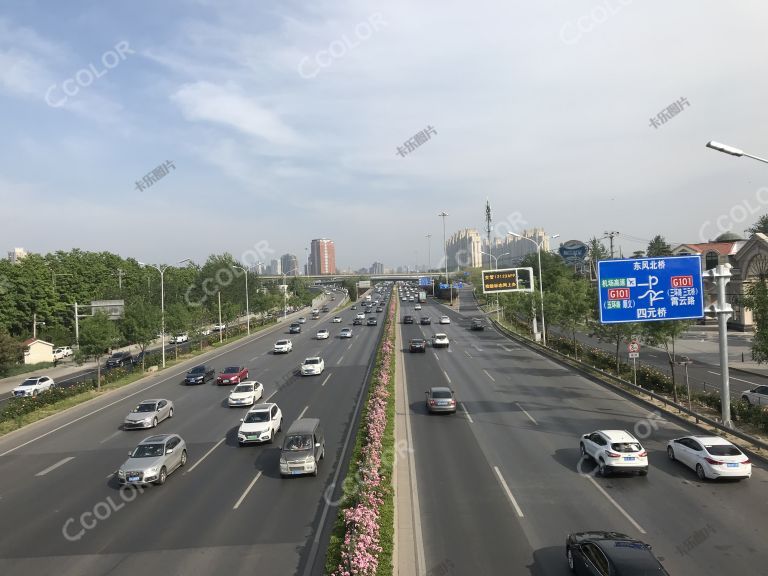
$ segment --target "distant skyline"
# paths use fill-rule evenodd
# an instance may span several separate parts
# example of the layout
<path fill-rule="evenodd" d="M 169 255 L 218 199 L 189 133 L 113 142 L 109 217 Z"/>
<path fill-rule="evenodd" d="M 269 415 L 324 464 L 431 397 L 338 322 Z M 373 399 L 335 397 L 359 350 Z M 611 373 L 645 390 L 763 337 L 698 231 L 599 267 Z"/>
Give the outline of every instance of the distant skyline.
<path fill-rule="evenodd" d="M 324 0 L 315 3 L 233 0 L 112 3 L 6 0 L 0 8 L 0 244 L 4 253 L 18 246 L 39 253 L 67 250 L 107 251 L 144 261 L 174 263 L 187 257 L 201 264 L 210 254 L 263 252 L 265 262 L 291 252 L 303 267 L 312 238 L 333 238 L 339 269 L 358 269 L 379 261 L 386 267 L 423 265 L 428 258 L 426 235 L 430 233 L 433 264 L 442 250 L 442 211 L 448 236 L 465 227 L 484 231 L 485 201 L 490 200 L 497 236 L 511 229 L 539 227 L 567 242 L 618 231 L 614 250 L 627 256 L 661 233 L 671 244 L 702 242 L 728 229 L 740 235 L 768 210 L 768 165 L 705 148 L 711 139 L 768 157 L 764 24 L 768 6 L 755 0 L 727 4 L 713 0 L 515 3 L 485 0 L 474 3 Z"/>

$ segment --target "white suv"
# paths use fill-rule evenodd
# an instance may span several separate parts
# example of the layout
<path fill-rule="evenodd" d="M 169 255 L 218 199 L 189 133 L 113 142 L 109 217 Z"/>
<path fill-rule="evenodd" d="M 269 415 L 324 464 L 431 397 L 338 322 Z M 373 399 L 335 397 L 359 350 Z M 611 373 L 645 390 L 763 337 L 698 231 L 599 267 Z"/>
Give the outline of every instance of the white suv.
<path fill-rule="evenodd" d="M 292 351 L 292 341 L 289 339 L 281 339 L 276 342 L 274 346 L 274 353 L 276 354 L 283 353 L 287 353 Z"/>
<path fill-rule="evenodd" d="M 237 435 L 239 445 L 242 446 L 248 443 L 263 442 L 272 443 L 275 436 L 282 429 L 282 414 L 280 408 L 275 403 L 265 403 L 255 405 L 251 408 L 241 422 Z"/>
<path fill-rule="evenodd" d="M 319 375 L 323 373 L 324 367 L 324 362 L 322 358 L 318 357 L 310 357 L 305 359 L 301 365 L 300 370 L 302 376 L 307 375 Z"/>
<path fill-rule="evenodd" d="M 55 385 L 54 380 L 46 376 L 34 376 L 28 378 L 18 386 L 12 390 L 12 395 L 17 397 L 32 396 L 36 396 L 40 393 L 52 389 Z"/>
<path fill-rule="evenodd" d="M 582 436 L 580 443 L 580 450 L 582 457 L 587 456 L 593 459 L 597 464 L 600 475 L 605 476 L 612 472 L 637 472 L 641 475 L 648 475 L 648 463 L 647 452 L 635 437 L 625 430 L 599 430 Z"/>
<path fill-rule="evenodd" d="M 742 400 L 751 405 L 757 405 L 768 406 L 768 385 L 762 385 L 750 390 L 742 391 Z"/>

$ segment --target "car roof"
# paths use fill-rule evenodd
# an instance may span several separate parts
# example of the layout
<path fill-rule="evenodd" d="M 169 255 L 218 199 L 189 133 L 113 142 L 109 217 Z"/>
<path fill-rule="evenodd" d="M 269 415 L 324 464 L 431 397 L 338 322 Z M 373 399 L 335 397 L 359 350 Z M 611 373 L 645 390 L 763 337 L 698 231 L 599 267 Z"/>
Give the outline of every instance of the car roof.
<path fill-rule="evenodd" d="M 309 360 L 317 361 L 321 360 L 321 357 L 317 356 L 313 356 L 315 357 L 306 357 L 304 361 L 304 362 L 311 361 Z"/>
<path fill-rule="evenodd" d="M 628 432 L 624 430 L 598 430 L 598 432 L 602 434 L 608 438 L 612 442 L 638 442 L 638 440 Z"/>
<path fill-rule="evenodd" d="M 163 443 L 171 438 L 177 436 L 174 434 L 163 434 L 161 435 L 156 435 L 148 437 L 142 440 L 139 444 Z"/>
<path fill-rule="evenodd" d="M 166 399 L 146 399 L 141 401 L 140 400 L 139 404 L 152 403 L 156 403 Z"/>
<path fill-rule="evenodd" d="M 436 333 L 435 332 L 434 337 L 439 338 L 446 337 L 447 339 L 447 335 L 444 333 Z"/>
<path fill-rule="evenodd" d="M 277 405 L 274 403 L 259 403 L 261 404 L 256 404 L 250 408 L 248 412 L 257 412 L 271 410 L 272 407 Z"/>
<path fill-rule="evenodd" d="M 731 442 L 723 438 L 716 436 L 690 436 L 687 437 L 696 440 L 702 444 L 707 445 L 732 445 Z"/>
<path fill-rule="evenodd" d="M 319 427 L 320 420 L 317 418 L 300 418 L 293 422 L 286 434 L 289 435 L 293 434 L 312 433 L 314 432 L 315 428 Z"/>
<path fill-rule="evenodd" d="M 434 393 L 435 392 L 451 392 L 453 391 L 449 388 L 444 386 L 434 386 L 430 388 L 430 392 Z"/>

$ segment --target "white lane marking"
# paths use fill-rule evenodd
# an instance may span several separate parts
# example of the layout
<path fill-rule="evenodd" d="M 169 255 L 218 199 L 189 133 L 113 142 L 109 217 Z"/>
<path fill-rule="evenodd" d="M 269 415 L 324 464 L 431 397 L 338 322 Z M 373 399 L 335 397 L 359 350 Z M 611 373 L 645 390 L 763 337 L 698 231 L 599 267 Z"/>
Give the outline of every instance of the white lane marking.
<path fill-rule="evenodd" d="M 233 510 L 239 509 L 238 508 L 249 492 L 261 476 L 263 471 L 259 471 L 238 500 L 233 507 Z"/>
<path fill-rule="evenodd" d="M 521 509 L 503 477 L 501 472 L 497 466 L 493 466 L 494 470 L 507 496 L 515 509 L 517 513 L 520 518 L 524 518 L 524 515 Z"/>
<path fill-rule="evenodd" d="M 465 354 L 470 358 L 472 358 L 471 354 L 468 352 L 470 351 L 464 350 Z"/>
<path fill-rule="evenodd" d="M 344 356 L 343 354 L 339 359 L 338 362 L 339 365 L 342 364 Z"/>
<path fill-rule="evenodd" d="M 102 444 L 108 441 L 118 435 L 122 433 L 122 431 L 121 430 L 117 430 L 112 434 L 101 440 L 99 443 Z"/>
<path fill-rule="evenodd" d="M 483 369 L 483 371 L 486 375 L 491 381 L 495 382 L 495 378 L 485 369 Z"/>
<path fill-rule="evenodd" d="M 512 350 L 506 346 L 504 345 L 500 345 L 501 348 L 508 352 L 511 352 Z"/>
<path fill-rule="evenodd" d="M 106 478 L 106 479 L 110 479 L 114 477 L 116 472 L 114 471 L 110 473 Z"/>
<path fill-rule="evenodd" d="M 758 386 L 759 384 L 745 380 L 737 378 L 731 377 L 729 375 L 729 379 L 732 380 L 746 383 L 751 385 Z"/>
<path fill-rule="evenodd" d="M 517 402 L 516 403 L 516 404 L 521 411 L 536 425 L 538 425 L 537 421 Z"/>
<path fill-rule="evenodd" d="M 76 457 L 67 457 L 54 464 L 43 470 L 34 475 L 36 476 L 43 476 L 55 469 L 61 466 L 74 459 Z"/>
<path fill-rule="evenodd" d="M 474 422 L 466 407 L 463 403 L 460 402 L 459 404 L 470 422 L 470 423 L 474 423 Z"/>
<path fill-rule="evenodd" d="M 185 471 L 184 475 L 191 473 L 201 462 L 205 459 L 219 446 L 226 440 L 226 437 L 220 440 L 210 449 L 193 465 L 186 471 Z"/>
<path fill-rule="evenodd" d="M 351 349 L 353 342 L 350 342 L 350 344 L 347 348 L 347 350 L 348 352 L 350 348 Z"/>
<path fill-rule="evenodd" d="M 332 373 L 329 373 L 328 375 L 323 381 L 321 385 L 323 388 L 332 375 Z"/>
<path fill-rule="evenodd" d="M 436 352 L 433 351 L 433 356 L 434 354 L 435 359 L 439 361 L 439 357 Z"/>
<path fill-rule="evenodd" d="M 654 354 L 650 354 L 649 352 L 648 356 L 656 358 L 658 358 L 658 355 Z"/>
<path fill-rule="evenodd" d="M 253 362 L 260 358 L 262 356 L 267 355 L 268 352 L 265 353 L 265 354 L 258 356 L 256 356 L 250 359 L 250 362 Z"/>
<path fill-rule="evenodd" d="M 301 412 L 297 418 L 297 419 L 301 419 L 304 415 L 308 409 L 309 406 L 305 406 L 303 410 Z"/>
<path fill-rule="evenodd" d="M 445 377 L 449 384 L 452 383 L 450 378 L 445 370 L 443 370 Z"/>
<path fill-rule="evenodd" d="M 621 514 L 625 516 L 634 527 L 642 534 L 646 534 L 646 531 L 629 515 L 627 511 L 618 504 L 600 485 L 596 482 L 592 476 L 588 475 L 582 475 L 590 480 L 595 487 L 618 509 Z"/>
<path fill-rule="evenodd" d="M 475 344 L 473 344 L 473 346 L 478 352 L 482 352 L 482 349 L 480 348 Z"/>

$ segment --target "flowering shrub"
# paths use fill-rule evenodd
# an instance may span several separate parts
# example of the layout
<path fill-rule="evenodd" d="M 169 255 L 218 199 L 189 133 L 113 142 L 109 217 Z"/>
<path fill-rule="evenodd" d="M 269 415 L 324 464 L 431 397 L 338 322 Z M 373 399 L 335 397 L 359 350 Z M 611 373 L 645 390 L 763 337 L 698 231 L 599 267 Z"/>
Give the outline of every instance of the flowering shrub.
<path fill-rule="evenodd" d="M 385 324 L 384 341 L 378 355 L 367 403 L 361 420 L 359 444 L 360 448 L 356 461 L 351 464 L 350 469 L 357 468 L 355 475 L 358 483 L 353 491 L 347 494 L 340 513 L 343 525 L 343 539 L 340 544 L 338 563 L 330 569 L 333 576 L 376 575 L 380 567 L 386 571 L 386 566 L 381 562 L 384 549 L 382 545 L 382 510 L 386 501 L 391 506 L 392 493 L 391 486 L 391 460 L 386 454 L 391 454 L 391 446 L 384 446 L 391 441 L 385 433 L 391 419 L 389 407 L 392 395 L 394 356 L 394 326 L 393 321 L 396 302 L 394 295 L 391 299 Z"/>

